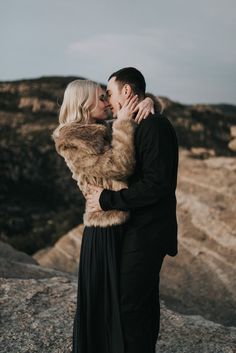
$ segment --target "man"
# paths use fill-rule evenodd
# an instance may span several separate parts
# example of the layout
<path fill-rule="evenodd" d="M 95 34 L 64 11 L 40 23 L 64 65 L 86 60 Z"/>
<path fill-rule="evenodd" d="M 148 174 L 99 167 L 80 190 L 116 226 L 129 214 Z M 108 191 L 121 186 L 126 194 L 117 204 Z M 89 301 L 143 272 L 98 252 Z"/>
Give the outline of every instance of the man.
<path fill-rule="evenodd" d="M 126 226 L 121 257 L 120 292 L 121 316 L 123 327 L 126 353 L 154 353 L 159 331 L 160 310 L 159 299 L 159 275 L 165 255 L 175 256 L 177 252 L 177 236 L 176 203 L 175 191 L 177 179 L 178 159 L 178 146 L 175 132 L 168 119 L 161 115 L 154 114 L 141 122 L 136 129 L 135 135 L 136 165 L 135 172 L 129 180 L 129 188 L 118 191 L 96 189 L 93 194 L 88 196 L 88 207 L 91 212 L 97 210 L 130 210 L 130 218 Z M 107 93 L 111 109 L 114 116 L 127 99 L 137 93 L 140 101 L 144 99 L 146 86 L 145 80 L 142 74 L 134 68 L 124 68 L 114 73 L 110 76 L 107 88 Z"/>

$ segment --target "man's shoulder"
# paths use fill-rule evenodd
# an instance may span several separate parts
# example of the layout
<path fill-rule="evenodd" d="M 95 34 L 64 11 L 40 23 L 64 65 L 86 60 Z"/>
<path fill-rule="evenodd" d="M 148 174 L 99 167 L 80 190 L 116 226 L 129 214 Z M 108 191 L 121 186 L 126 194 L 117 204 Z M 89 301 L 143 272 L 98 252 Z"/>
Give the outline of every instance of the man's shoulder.
<path fill-rule="evenodd" d="M 152 128 L 156 129 L 160 126 L 170 123 L 168 119 L 165 115 L 157 113 L 153 114 L 150 114 L 147 118 L 142 120 L 138 127 L 139 130 L 143 130 Z"/>
<path fill-rule="evenodd" d="M 136 130 L 136 137 L 137 139 L 141 139 L 153 136 L 153 138 L 157 138 L 160 134 L 160 132 L 162 136 L 169 136 L 172 138 L 176 138 L 176 133 L 175 129 L 173 125 L 166 115 L 157 113 L 155 114 L 151 114 L 139 124 L 137 129 Z"/>
<path fill-rule="evenodd" d="M 159 128 L 159 124 L 158 120 L 163 118 L 158 114 L 150 114 L 147 118 L 142 120 L 140 124 L 137 126 L 135 134 L 135 138 L 137 143 L 139 144 L 141 140 L 146 140 L 151 138 L 156 139 L 158 135 Z"/>

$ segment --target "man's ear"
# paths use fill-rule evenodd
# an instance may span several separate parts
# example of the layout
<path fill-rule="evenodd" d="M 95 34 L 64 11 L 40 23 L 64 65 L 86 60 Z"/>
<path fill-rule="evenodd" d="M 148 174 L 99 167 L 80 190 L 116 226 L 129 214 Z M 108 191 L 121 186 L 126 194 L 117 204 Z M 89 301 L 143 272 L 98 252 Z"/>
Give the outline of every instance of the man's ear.
<path fill-rule="evenodd" d="M 125 84 L 122 89 L 122 92 L 126 99 L 128 99 L 132 94 L 132 89 L 130 85 L 129 84 Z"/>

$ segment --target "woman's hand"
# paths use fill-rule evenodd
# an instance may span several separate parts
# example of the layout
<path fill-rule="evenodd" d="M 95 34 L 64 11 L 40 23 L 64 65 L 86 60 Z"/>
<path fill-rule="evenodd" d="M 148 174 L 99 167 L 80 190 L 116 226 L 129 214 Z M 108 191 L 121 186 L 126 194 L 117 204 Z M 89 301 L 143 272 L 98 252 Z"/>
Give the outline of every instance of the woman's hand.
<path fill-rule="evenodd" d="M 154 103 L 152 99 L 148 97 L 147 97 L 143 100 L 136 106 L 135 111 L 137 114 L 135 118 L 135 122 L 139 124 L 142 120 L 147 118 L 150 113 L 154 114 Z"/>
<path fill-rule="evenodd" d="M 117 119 L 121 120 L 125 120 L 130 119 L 130 121 L 133 117 L 134 112 L 135 113 L 138 101 L 138 96 L 136 95 L 131 98 L 127 99 L 122 107 L 119 104 L 119 109 L 117 113 Z"/>

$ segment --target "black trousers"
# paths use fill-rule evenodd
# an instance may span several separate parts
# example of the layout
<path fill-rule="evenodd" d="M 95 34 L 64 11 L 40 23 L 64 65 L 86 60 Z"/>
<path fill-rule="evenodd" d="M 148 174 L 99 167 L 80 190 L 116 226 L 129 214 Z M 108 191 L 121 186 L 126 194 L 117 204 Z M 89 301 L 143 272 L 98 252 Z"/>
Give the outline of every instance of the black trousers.
<path fill-rule="evenodd" d="M 124 235 L 121 256 L 120 281 L 120 297 L 121 319 L 123 330 L 125 349 L 125 353 L 155 353 L 155 347 L 159 332 L 160 318 L 159 287 L 159 275 L 165 254 L 161 248 L 157 236 L 149 233 L 137 232 L 129 228 Z"/>

